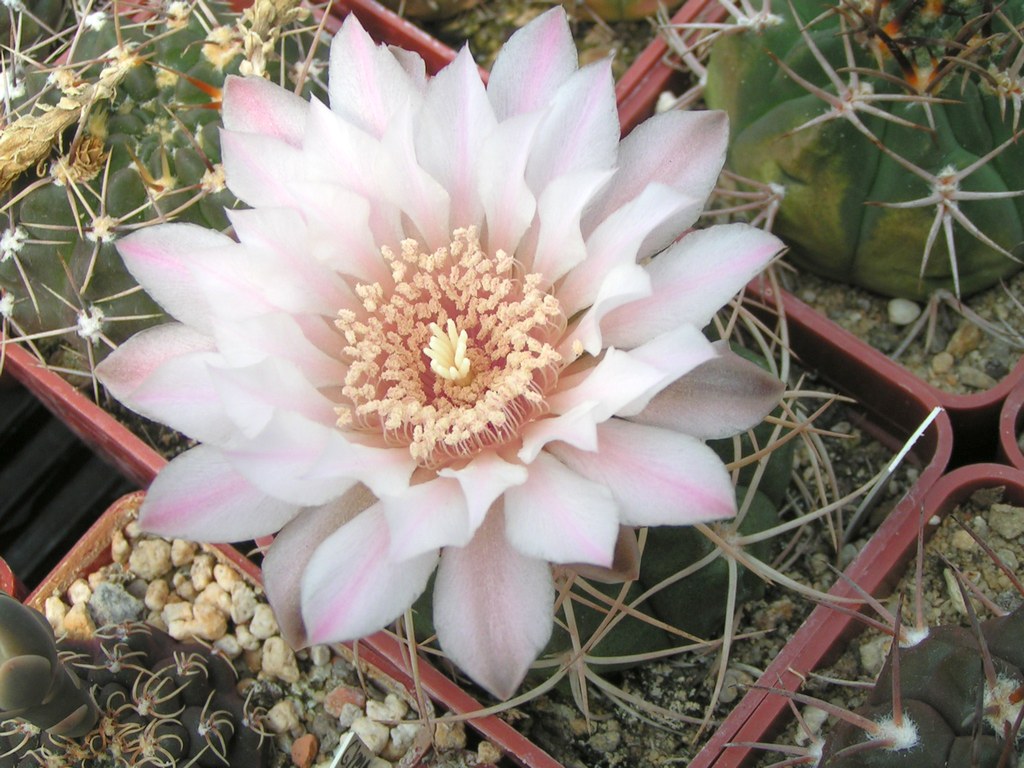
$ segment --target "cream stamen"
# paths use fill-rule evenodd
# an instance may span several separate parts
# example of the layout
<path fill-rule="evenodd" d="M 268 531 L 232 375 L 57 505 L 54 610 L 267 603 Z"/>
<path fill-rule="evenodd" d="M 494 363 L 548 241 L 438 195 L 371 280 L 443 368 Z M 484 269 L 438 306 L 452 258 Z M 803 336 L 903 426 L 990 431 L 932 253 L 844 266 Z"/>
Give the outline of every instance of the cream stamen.
<path fill-rule="evenodd" d="M 470 360 L 467 356 L 468 335 L 464 329 L 460 332 L 452 319 L 448 319 L 445 332 L 433 321 L 428 326 L 432 334 L 429 345 L 422 350 L 430 360 L 430 368 L 439 376 L 460 385 L 469 384 L 472 380 L 470 365 Z"/>

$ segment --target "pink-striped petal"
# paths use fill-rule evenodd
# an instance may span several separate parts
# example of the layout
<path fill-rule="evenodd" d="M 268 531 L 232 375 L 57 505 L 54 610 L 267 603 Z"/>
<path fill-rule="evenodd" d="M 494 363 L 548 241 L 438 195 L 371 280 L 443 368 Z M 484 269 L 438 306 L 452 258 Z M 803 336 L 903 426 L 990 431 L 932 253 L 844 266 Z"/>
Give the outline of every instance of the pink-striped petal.
<path fill-rule="evenodd" d="M 543 108 L 553 99 L 558 90 L 577 69 L 577 54 L 564 9 L 556 7 L 540 16 L 528 25 L 515 32 L 502 47 L 491 70 L 487 91 L 498 118 L 502 120 Z"/>
<path fill-rule="evenodd" d="M 785 389 L 784 383 L 760 367 L 715 343 L 720 355 L 703 363 L 671 384 L 654 397 L 642 411 L 630 419 L 639 423 L 655 425 L 683 432 L 704 439 L 724 438 L 754 427 L 778 405 Z"/>
<path fill-rule="evenodd" d="M 207 445 L 199 445 L 173 459 L 157 476 L 151 485 L 141 506 L 139 522 L 143 530 L 167 537 L 178 537 L 196 541 L 229 542 L 246 540 L 278 531 L 298 513 L 298 507 L 263 494 L 233 469 L 218 450 Z"/>
<path fill-rule="evenodd" d="M 473 532 L 470 528 L 467 506 L 459 483 L 454 478 L 436 477 L 428 481 L 412 485 L 393 495 L 381 496 L 380 505 L 385 515 L 389 529 L 389 543 L 388 558 L 397 563 L 446 546 L 463 546 L 469 542 Z"/>
<path fill-rule="evenodd" d="M 470 533 L 476 530 L 495 501 L 510 487 L 522 484 L 527 478 L 527 468 L 521 464 L 507 462 L 496 453 L 484 452 L 479 454 L 464 467 L 459 469 L 443 468 L 437 473 L 443 477 L 454 478 L 460 485 L 464 494 L 467 508 Z"/>
<path fill-rule="evenodd" d="M 418 116 L 415 146 L 420 165 L 447 190 L 450 197 L 450 213 L 449 230 L 481 223 L 483 212 L 478 191 L 481 151 L 486 137 L 498 124 L 483 86 L 478 68 L 465 46 L 455 60 L 430 81 L 423 105 Z"/>
<path fill-rule="evenodd" d="M 611 419 L 598 426 L 598 451 L 590 452 L 559 443 L 550 444 L 547 450 L 569 467 L 583 476 L 606 485 L 619 505 L 621 523 L 632 526 L 657 525 L 686 525 L 731 517 L 737 512 L 731 479 L 720 458 L 708 447 L 694 437 L 669 430 L 629 423 L 620 419 Z"/>
<path fill-rule="evenodd" d="M 510 488 L 505 494 L 506 535 L 510 544 L 525 555 L 557 563 L 583 562 L 606 566 L 612 563 L 619 524 L 617 503 L 604 485 L 590 481 L 567 467 L 549 454 L 542 451 L 530 465 L 528 478 L 524 484 Z"/>
<path fill-rule="evenodd" d="M 221 365 L 210 338 L 181 325 L 169 324 L 147 329 L 132 337 L 106 358 L 96 369 L 97 378 L 112 395 L 140 415 L 165 424 L 195 439 L 215 443 L 222 443 L 233 434 L 233 425 L 227 417 L 223 402 L 210 377 L 211 366 Z"/>
<path fill-rule="evenodd" d="M 292 648 L 298 649 L 310 644 L 301 609 L 301 584 L 304 571 L 304 564 L 308 563 L 319 545 L 346 523 L 375 503 L 376 499 L 365 486 L 357 485 L 339 498 L 322 507 L 306 509 L 281 530 L 264 557 L 261 569 L 265 591 L 272 606 L 282 635 Z"/>
<path fill-rule="evenodd" d="M 586 222 L 588 232 L 617 210 L 639 196 L 650 184 L 660 184 L 675 188 L 700 201 L 706 200 L 714 187 L 725 161 L 728 133 L 728 118 L 724 111 L 675 110 L 656 115 L 639 125 L 620 143 L 618 169 L 616 175 L 601 198 L 589 212 Z"/>
<path fill-rule="evenodd" d="M 641 400 L 645 401 L 666 384 L 664 369 L 621 350 L 609 349 L 595 367 L 564 377 L 559 381 L 559 391 L 549 396 L 548 403 L 551 412 L 556 415 L 565 414 L 580 405 L 588 402 L 594 404 L 593 417 L 596 422 L 604 421 L 621 410 Z M 655 356 L 651 354 L 652 362 L 659 363 Z"/>
<path fill-rule="evenodd" d="M 479 175 L 480 187 L 479 192 L 486 222 L 486 243 L 490 252 L 518 253 L 521 239 L 533 220 L 538 204 L 525 179 L 525 170 L 533 140 L 542 117 L 541 113 L 536 112 L 511 118 L 501 123 L 487 136 L 481 149 Z"/>
<path fill-rule="evenodd" d="M 329 536 L 318 546 L 306 566 L 301 585 L 302 613 L 310 642 L 319 643 L 352 640 L 372 633 L 398 618 L 423 591 L 438 559 L 438 551 L 432 551 L 398 562 L 389 558 L 390 536 L 387 519 L 379 503 L 360 513 Z"/>
<path fill-rule="evenodd" d="M 498 510 L 491 513 L 466 548 L 445 548 L 436 575 L 433 600 L 433 620 L 440 644 L 450 659 L 499 700 L 511 697 L 522 681 L 530 665 L 546 644 L 551 635 L 554 588 L 549 566 L 543 560 L 524 556 L 505 541 L 503 514 Z"/>
<path fill-rule="evenodd" d="M 274 207 L 295 205 L 293 191 L 307 162 L 307 158 L 302 150 L 272 136 L 225 130 L 221 131 L 221 148 L 227 186 L 241 200 L 253 207 Z"/>
<path fill-rule="evenodd" d="M 574 73 L 555 94 L 538 132 L 527 168 L 527 181 L 536 194 L 544 189 L 550 181 L 564 174 L 585 171 L 602 171 L 612 169 L 616 161 L 620 128 L 618 119 L 610 61 L 606 59 L 589 65 Z"/>
<path fill-rule="evenodd" d="M 210 254 L 237 247 L 236 243 L 226 235 L 191 224 L 181 223 L 170 223 L 165 225 L 138 230 L 118 241 L 117 248 L 128 270 L 136 280 L 163 309 L 176 319 L 199 331 L 209 331 L 211 309 L 198 287 L 192 269 L 195 263 L 204 259 Z"/>
<path fill-rule="evenodd" d="M 652 284 L 652 295 L 620 307 L 606 316 L 601 323 L 606 344 L 629 347 L 682 324 L 704 327 L 716 312 L 761 271 L 784 246 L 775 236 L 745 224 L 729 224 L 692 232 L 650 262 L 647 268 Z"/>
<path fill-rule="evenodd" d="M 377 137 L 382 136 L 396 112 L 407 111 L 421 99 L 420 91 L 402 64 L 387 47 L 377 45 L 364 30 L 355 14 L 348 14 L 331 47 L 329 67 L 329 88 L 331 109 L 359 128 Z"/>
<path fill-rule="evenodd" d="M 302 143 L 309 103 L 293 93 L 272 83 L 261 77 L 247 77 L 229 76 L 225 81 L 223 97 L 222 114 L 224 126 L 227 130 L 250 133 L 259 133 L 275 137 L 298 148 Z"/>

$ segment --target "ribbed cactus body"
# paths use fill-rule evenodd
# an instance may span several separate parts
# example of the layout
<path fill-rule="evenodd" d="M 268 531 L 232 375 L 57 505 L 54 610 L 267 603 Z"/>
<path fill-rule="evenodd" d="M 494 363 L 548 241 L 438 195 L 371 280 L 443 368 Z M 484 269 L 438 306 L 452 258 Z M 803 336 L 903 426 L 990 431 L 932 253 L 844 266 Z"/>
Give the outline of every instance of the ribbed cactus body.
<path fill-rule="evenodd" d="M 6 294 L 2 308 L 11 338 L 33 337 L 42 345 L 52 338 L 65 354 L 55 361 L 79 370 L 88 370 L 87 353 L 97 362 L 114 345 L 144 327 L 163 321 L 160 308 L 138 289 L 115 249 L 117 239 L 139 228 L 171 220 L 224 230 L 229 226 L 225 211 L 239 204 L 225 186 L 219 143 L 221 89 L 228 75 L 239 73 L 245 61 L 245 26 L 225 2 L 166 2 L 157 15 L 113 17 L 111 3 L 97 3 L 63 35 L 75 43 L 53 51 L 49 60 L 20 74 L 0 149 L 0 192 L 6 185 L 7 215 L 0 225 L 0 287 Z M 315 34 L 295 31 L 299 26 L 288 20 L 290 35 L 260 54 L 277 76 L 292 80 L 306 63 Z M 303 96 L 315 92 L 328 47 L 322 44 L 305 72 Z M 284 49 L 284 67 L 272 59 Z"/>
<path fill-rule="evenodd" d="M 983 664 L 983 652 L 975 630 L 945 625 L 932 629 L 927 637 L 913 647 L 899 649 L 899 686 L 903 711 L 917 731 L 917 744 L 901 749 L 855 747 L 869 739 L 863 730 L 848 721 L 840 722 L 826 740 L 820 765 L 824 768 L 893 768 L 904 765 L 925 768 L 975 765 L 979 768 L 995 768 L 1000 765 L 1017 765 L 1019 733 L 1015 733 L 1024 693 L 1024 606 L 1009 614 L 980 624 L 997 682 L 994 688 L 988 682 Z M 879 723 L 893 715 L 892 658 L 888 659 L 867 702 L 857 713 Z M 999 762 L 1004 752 L 1010 757 L 1005 763 Z"/>
<path fill-rule="evenodd" d="M 1024 20 L 1024 4 L 1004 2 L 992 16 L 983 15 L 996 4 L 955 0 L 856 4 L 795 0 L 796 19 L 785 3 L 772 5 L 779 24 L 720 37 L 712 47 L 705 98 L 710 107 L 727 109 L 731 120 L 730 167 L 739 174 L 784 188 L 785 194 L 773 229 L 791 245 L 791 258 L 799 265 L 830 278 L 853 283 L 887 295 L 923 298 L 939 287 L 967 294 L 982 289 L 1020 268 L 1021 264 L 968 231 L 958 219 L 962 214 L 984 237 L 1019 258 L 1024 252 L 1024 197 L 1008 195 L 1024 188 L 1019 170 L 1024 164 L 1024 142 L 1012 143 L 947 190 L 957 210 L 949 213 L 959 280 L 955 280 L 938 201 L 900 209 L 887 206 L 922 200 L 940 193 L 935 182 L 911 171 L 892 154 L 935 177 L 965 169 L 1011 139 L 1019 128 L 1021 72 L 1019 28 Z M 812 92 L 816 88 L 839 100 L 839 107 Z M 915 102 L 883 100 L 882 96 L 915 96 Z M 922 264 L 930 236 L 934 241 L 922 276 Z M 931 69 L 950 72 L 930 84 Z M 881 151 L 867 133 L 890 151 Z M 977 192 L 987 194 L 985 199 L 970 199 Z"/>

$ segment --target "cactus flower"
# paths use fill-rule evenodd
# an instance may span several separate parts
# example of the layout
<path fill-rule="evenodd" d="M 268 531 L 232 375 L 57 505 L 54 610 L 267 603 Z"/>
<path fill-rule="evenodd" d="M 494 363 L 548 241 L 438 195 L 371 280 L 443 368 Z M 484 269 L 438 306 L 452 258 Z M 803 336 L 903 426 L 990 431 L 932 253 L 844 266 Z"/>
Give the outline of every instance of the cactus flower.
<path fill-rule="evenodd" d="M 125 236 L 118 248 L 130 272 L 176 321 L 143 331 L 118 348 L 96 371 L 111 393 L 130 407 L 200 441 L 159 473 L 141 511 L 142 526 L 159 534 L 234 541 L 280 531 L 264 561 L 266 588 L 286 638 L 294 645 L 358 638 L 393 622 L 424 591 L 434 570 L 433 617 L 440 644 L 451 659 L 494 695 L 510 696 L 552 633 L 553 564 L 586 564 L 598 569 L 629 571 L 630 526 L 684 524 L 730 517 L 737 511 L 729 473 L 703 439 L 733 434 L 756 423 L 779 401 L 782 384 L 701 333 L 716 312 L 781 249 L 777 238 L 742 224 L 691 231 L 725 159 L 727 121 L 721 112 L 664 114 L 643 124 L 621 142 L 609 61 L 579 68 L 565 13 L 556 7 L 509 39 L 485 86 L 467 50 L 433 78 L 416 55 L 375 44 L 351 16 L 331 44 L 328 105 L 304 100 L 260 78 L 230 78 L 224 92 L 222 147 L 228 187 L 251 209 L 229 211 L 234 237 L 190 224 L 168 223 Z"/>

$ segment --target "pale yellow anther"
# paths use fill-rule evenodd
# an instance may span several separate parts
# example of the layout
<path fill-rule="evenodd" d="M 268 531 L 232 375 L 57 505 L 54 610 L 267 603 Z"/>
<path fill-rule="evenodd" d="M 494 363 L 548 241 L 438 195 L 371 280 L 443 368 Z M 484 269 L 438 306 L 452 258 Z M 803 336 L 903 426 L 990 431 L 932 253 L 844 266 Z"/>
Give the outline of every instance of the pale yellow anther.
<path fill-rule="evenodd" d="M 456 384 L 467 384 L 472 381 L 471 362 L 467 355 L 468 336 L 465 330 L 459 331 L 453 319 L 449 319 L 444 330 L 436 323 L 430 323 L 428 327 L 432 334 L 428 346 L 422 350 L 431 361 L 430 368 L 438 375 Z"/>

